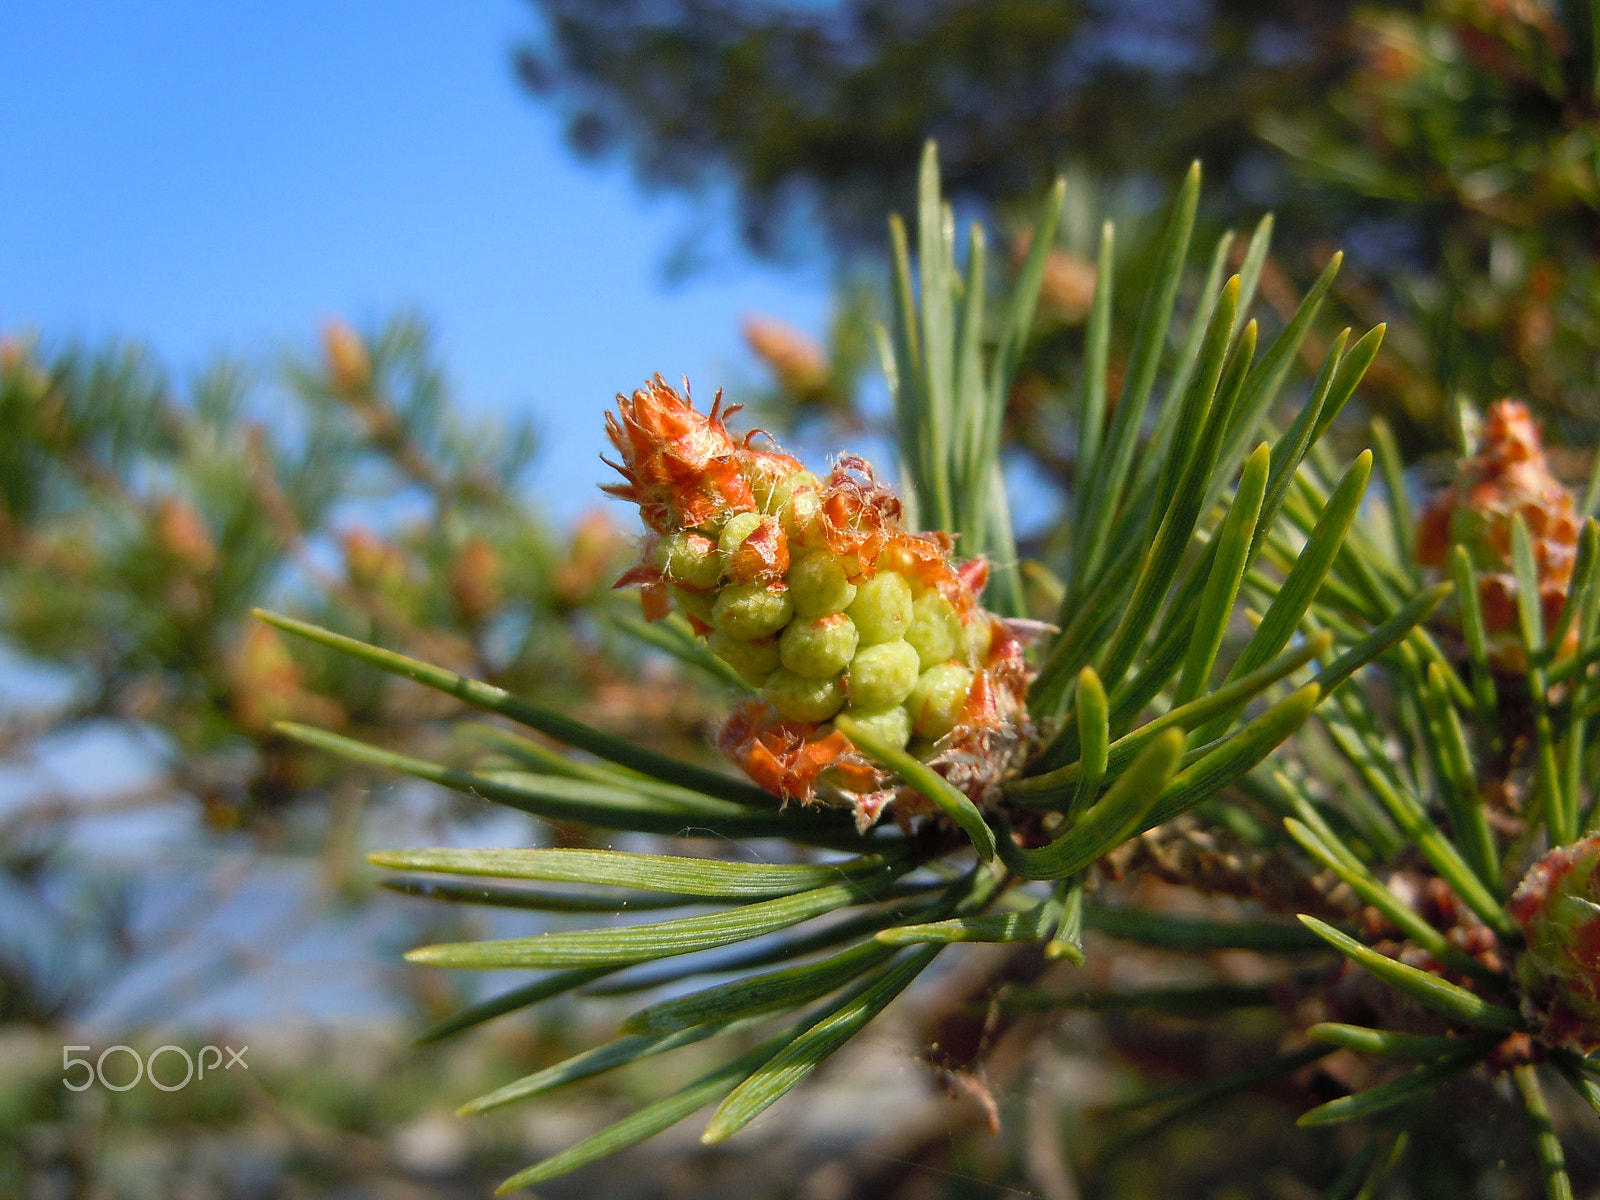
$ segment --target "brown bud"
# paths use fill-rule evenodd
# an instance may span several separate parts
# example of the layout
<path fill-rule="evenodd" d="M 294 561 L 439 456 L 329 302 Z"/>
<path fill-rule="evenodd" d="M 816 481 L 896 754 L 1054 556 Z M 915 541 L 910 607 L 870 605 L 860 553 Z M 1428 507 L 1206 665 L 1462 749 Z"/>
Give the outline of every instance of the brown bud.
<path fill-rule="evenodd" d="M 578 519 L 573 529 L 566 556 L 555 572 L 555 591 L 559 598 L 568 603 L 576 603 L 600 585 L 612 563 L 620 557 L 623 545 L 622 533 L 612 518 L 604 509 L 591 509 Z"/>
<path fill-rule="evenodd" d="M 372 371 L 370 358 L 363 340 L 349 325 L 338 319 L 331 319 L 323 325 L 322 338 L 327 370 L 335 391 L 342 396 L 353 397 L 365 394 L 370 388 Z"/>
<path fill-rule="evenodd" d="M 492 545 L 481 539 L 474 539 L 468 543 L 456 559 L 451 572 L 450 585 L 451 594 L 463 616 L 470 622 L 478 622 L 501 602 L 500 581 L 502 569 L 500 557 Z"/>
<path fill-rule="evenodd" d="M 387 590 L 402 581 L 405 575 L 405 559 L 399 549 L 362 527 L 356 527 L 345 533 L 342 540 L 347 576 L 355 586 L 371 590 Z"/>
<path fill-rule="evenodd" d="M 257 623 L 249 629 L 233 656 L 231 674 L 233 686 L 231 704 L 235 717 L 246 730 L 256 733 L 268 733 L 273 722 L 292 719 L 328 726 L 343 725 L 347 716 L 341 706 L 331 699 L 305 690 L 303 671 L 292 657 L 285 639 L 272 627 Z"/>
<path fill-rule="evenodd" d="M 21 339 L 11 335 L 0 337 L 0 372 L 9 373 L 18 370 L 24 361 L 25 351 Z"/>
<path fill-rule="evenodd" d="M 1077 324 L 1086 318 L 1092 304 L 1097 283 L 1097 270 L 1094 263 L 1065 251 L 1057 249 L 1051 251 L 1047 258 L 1040 288 L 1040 300 L 1054 310 L 1066 324 Z"/>
<path fill-rule="evenodd" d="M 831 373 L 827 354 L 819 344 L 789 324 L 763 315 L 750 315 L 743 322 L 743 337 L 750 350 L 770 368 L 784 386 L 798 393 L 815 392 L 825 387 Z"/>
<path fill-rule="evenodd" d="M 214 566 L 216 558 L 215 546 L 203 520 L 193 507 L 180 498 L 169 496 L 158 503 L 154 521 L 156 542 L 162 553 L 192 573 L 199 574 L 208 571 Z"/>
<path fill-rule="evenodd" d="M 1097 282 L 1097 269 L 1094 263 L 1060 247 L 1052 247 L 1047 255 L 1040 285 L 1039 300 L 1059 321 L 1069 325 L 1078 324 L 1086 318 L 1092 304 Z M 1019 268 L 1031 245 L 1031 235 L 1025 235 L 1015 240 L 1012 249 L 1014 262 Z"/>
<path fill-rule="evenodd" d="M 275 721 L 286 719 L 294 714 L 296 697 L 301 691 L 303 676 L 279 633 L 270 626 L 255 623 L 246 636 L 236 658 L 234 674 L 236 689 L 233 701 L 234 714 L 247 729 L 262 730 Z"/>

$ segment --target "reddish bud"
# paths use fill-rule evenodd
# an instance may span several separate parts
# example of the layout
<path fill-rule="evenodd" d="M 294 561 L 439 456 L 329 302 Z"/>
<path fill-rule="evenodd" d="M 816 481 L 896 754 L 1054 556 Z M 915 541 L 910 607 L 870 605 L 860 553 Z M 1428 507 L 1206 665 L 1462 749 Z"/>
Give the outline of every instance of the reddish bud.
<path fill-rule="evenodd" d="M 1584 1054 L 1600 1046 L 1600 877 L 1600 836 L 1591 836 L 1571 845 L 1555 849 L 1533 866 L 1516 890 L 1508 910 L 1526 938 L 1526 947 L 1516 962 L 1516 977 L 1524 989 L 1523 1012 L 1534 1024 L 1538 1038 L 1547 1045 Z"/>
<path fill-rule="evenodd" d="M 630 398 L 618 397 L 618 414 L 607 413 L 607 435 L 622 457 L 622 464 L 612 464 L 628 482 L 604 488 L 608 493 L 638 504 L 646 525 L 662 534 L 700 525 L 724 515 L 755 509 L 755 498 L 739 464 L 739 448 L 725 429 L 719 391 L 708 416 L 696 412 L 687 396 L 681 396 L 658 375 Z"/>
<path fill-rule="evenodd" d="M 1521 514 L 1531 536 L 1539 578 L 1540 601 L 1547 624 L 1554 624 L 1565 601 L 1576 554 L 1579 526 L 1573 495 L 1548 467 L 1539 430 L 1525 406 L 1516 400 L 1502 400 L 1489 407 L 1476 453 L 1459 462 L 1455 479 L 1424 512 L 1418 522 L 1416 557 L 1421 564 L 1443 568 L 1453 545 L 1463 545 L 1477 571 L 1485 625 L 1491 640 L 1491 656 L 1497 666 L 1509 671 L 1526 670 L 1516 624 L 1516 583 L 1511 567 L 1511 526 L 1514 515 Z M 1576 646 L 1577 629 L 1573 627 L 1566 650 Z"/>

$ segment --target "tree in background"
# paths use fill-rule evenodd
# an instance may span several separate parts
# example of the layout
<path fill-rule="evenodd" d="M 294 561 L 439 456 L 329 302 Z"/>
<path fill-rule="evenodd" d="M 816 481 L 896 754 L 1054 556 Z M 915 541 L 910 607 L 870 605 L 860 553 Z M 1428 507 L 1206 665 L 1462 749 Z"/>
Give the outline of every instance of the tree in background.
<path fill-rule="evenodd" d="M 558 534 L 529 509 L 519 483 L 536 447 L 531 428 L 475 429 L 461 424 L 425 327 L 408 317 L 364 337 L 337 321 L 326 326 L 319 358 L 291 361 L 265 382 L 239 363 L 218 363 L 180 393 L 147 353 L 133 346 L 47 348 L 15 337 L 0 344 L 0 407 L 8 432 L 0 456 L 0 636 L 12 656 L 56 685 L 31 693 L 5 712 L 4 759 L 33 793 L 6 815 L 2 837 L 9 880 L 51 914 L 44 892 L 74 874 L 65 846 L 74 819 L 189 799 L 204 826 L 268 849 L 294 837 L 294 810 L 307 796 L 321 800 L 314 820 L 337 883 L 366 790 L 360 775 L 335 771 L 274 733 L 274 721 L 305 718 L 399 742 L 444 745 L 435 704 L 332 656 L 308 653 L 251 619 L 251 607 L 273 596 L 352 633 L 380 632 L 464 669 L 585 704 L 610 703 L 622 721 L 637 698 L 630 672 L 607 663 L 608 627 L 576 618 L 606 596 L 615 564 L 628 553 L 620 532 L 598 513 Z M 82 1009 L 104 988 L 107 973 L 137 957 L 125 894 L 94 883 L 54 941 L 97 940 L 108 956 L 71 965 L 11 921 L 0 968 L 0 1013 L 45 1022 Z M 54 783 L 40 764 L 45 749 L 108 728 L 141 744 L 148 769 L 132 789 L 95 793 L 93 784 Z M 657 711 L 665 737 L 694 728 L 694 703 Z"/>
<path fill-rule="evenodd" d="M 1042 194 L 1067 160 L 1082 160 L 1111 178 L 1144 171 L 1168 181 L 1199 155 L 1217 179 L 1227 180 L 1249 145 L 1251 123 L 1264 106 L 1287 93 L 1308 97 L 1334 78 L 1346 55 L 1338 40 L 1353 5 L 1335 0 L 1276 4 L 1229 0 L 1217 4 L 1107 3 L 1090 0 L 852 0 L 824 7 L 723 0 L 589 3 L 537 0 L 546 35 L 521 49 L 517 63 L 524 82 L 566 114 L 569 140 L 581 154 L 625 153 L 643 185 L 697 189 L 731 180 L 737 189 L 741 230 L 751 247 L 766 254 L 793 248 L 797 223 L 819 222 L 841 249 L 881 254 L 883 214 L 907 208 L 923 141 L 937 138 L 952 200 L 1001 207 Z"/>
<path fill-rule="evenodd" d="M 1415 451 L 1459 443 L 1448 411 L 1459 394 L 1480 407 L 1509 392 L 1558 417 L 1553 434 L 1587 442 L 1600 418 L 1593 396 L 1600 318 L 1597 296 L 1595 31 L 1586 5 L 1460 0 L 1415 4 L 1149 4 L 864 0 L 817 8 L 720 0 L 592 5 L 538 0 L 545 33 L 518 57 L 524 81 L 566 115 L 571 142 L 584 155 L 626 154 L 643 185 L 694 190 L 733 182 L 746 242 L 760 253 L 783 254 L 807 228 L 821 226 L 844 262 L 881 253 L 881 213 L 903 207 L 921 138 L 939 138 L 954 202 L 991 211 L 1014 236 L 1013 214 L 1066 168 L 1082 213 L 1063 222 L 1059 273 L 1066 297 L 1085 294 L 1071 279 L 1092 280 L 1100 219 L 1118 219 L 1118 261 L 1146 262 L 1132 214 L 1150 211 L 1150 180 L 1169 180 L 1200 156 L 1214 184 L 1206 214 L 1216 227 L 1269 207 L 1284 220 L 1262 291 L 1284 313 L 1338 244 L 1350 255 L 1332 300 L 1350 320 L 1391 325 L 1367 403 L 1392 417 L 1404 447 Z M 1037 347 L 1039 377 L 1020 371 L 1010 417 L 1014 435 L 1056 473 L 1071 469 L 1072 447 L 1033 400 L 1082 373 L 1082 305 L 1056 306 L 1063 337 Z"/>
<path fill-rule="evenodd" d="M 1413 12 L 1399 6 L 1363 9 L 1346 35 L 1357 56 L 1333 94 L 1262 113 L 1256 126 L 1291 162 L 1295 220 L 1318 219 L 1321 229 L 1342 229 L 1363 274 L 1340 294 L 1350 310 L 1398 317 L 1377 403 L 1397 414 L 1414 437 L 1442 428 L 1448 403 L 1460 394 L 1481 406 L 1505 393 L 1526 397 L 1580 445 L 1592 441 L 1600 413 L 1595 384 L 1600 335 L 1600 95 L 1597 91 L 1596 24 L 1588 6 L 1449 0 Z"/>

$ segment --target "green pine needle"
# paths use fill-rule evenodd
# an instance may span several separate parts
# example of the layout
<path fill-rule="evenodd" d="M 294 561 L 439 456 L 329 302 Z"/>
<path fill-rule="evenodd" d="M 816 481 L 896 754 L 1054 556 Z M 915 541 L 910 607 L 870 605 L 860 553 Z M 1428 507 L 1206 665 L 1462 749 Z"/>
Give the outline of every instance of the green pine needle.
<path fill-rule="evenodd" d="M 378 851 L 368 854 L 369 863 L 384 868 L 614 886 L 728 900 L 773 898 L 880 871 L 887 865 L 884 856 L 874 856 L 835 863 L 779 865 L 583 849 L 419 849 Z"/>
<path fill-rule="evenodd" d="M 1373 1115 L 1413 1101 L 1428 1093 L 1448 1078 L 1471 1067 L 1484 1058 L 1491 1047 L 1475 1047 L 1417 1068 L 1398 1078 L 1319 1106 L 1301 1115 L 1296 1123 L 1302 1127 L 1316 1127 L 1341 1123 Z"/>
<path fill-rule="evenodd" d="M 1365 946 L 1314 917 L 1301 914 L 1300 921 L 1355 963 L 1423 1005 L 1449 1018 L 1482 1028 L 1517 1032 L 1525 1028 L 1522 1019 L 1515 1010 L 1496 1004 L 1445 980 L 1387 957 Z"/>

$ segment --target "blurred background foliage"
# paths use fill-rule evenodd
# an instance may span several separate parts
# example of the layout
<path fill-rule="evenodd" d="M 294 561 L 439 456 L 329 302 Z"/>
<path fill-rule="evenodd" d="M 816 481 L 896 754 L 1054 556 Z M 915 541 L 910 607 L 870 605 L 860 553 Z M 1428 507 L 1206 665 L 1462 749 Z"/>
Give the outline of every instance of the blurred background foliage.
<path fill-rule="evenodd" d="M 1334 297 L 1357 325 L 1388 321 L 1390 332 L 1366 393 L 1414 452 L 1449 445 L 1449 405 L 1461 395 L 1481 406 L 1506 393 L 1528 397 L 1577 445 L 1591 444 L 1600 419 L 1592 389 L 1596 346 L 1597 160 L 1595 57 L 1587 6 L 1530 0 L 1440 0 L 1424 4 L 1282 3 L 1048 3 L 1043 0 L 858 0 L 814 6 L 723 0 L 591 3 L 535 0 L 550 32 L 518 55 L 523 82 L 565 113 L 570 143 L 582 155 L 626 157 L 642 186 L 698 191 L 735 187 L 742 234 L 753 252 L 781 257 L 813 254 L 823 238 L 845 272 L 885 257 L 884 213 L 907 209 L 922 139 L 936 137 L 953 201 L 1020 235 L 1020 217 L 1063 169 L 1071 184 L 1058 261 L 1044 293 L 1058 323 L 1071 329 L 1085 317 L 1099 218 L 1147 211 L 1193 157 L 1203 159 L 1209 182 L 1203 219 L 1219 230 L 1269 208 L 1279 215 L 1275 260 L 1262 285 L 1270 305 L 1282 311 L 1338 246 L 1348 253 Z M 1031 411 L 1030 390 L 1061 382 L 1075 362 L 1075 342 L 1042 337 L 1036 358 L 1046 380 L 1018 382 L 1014 435 L 1046 455 L 1058 448 Z M 792 400 L 816 403 L 823 389 L 791 386 Z M 850 348 L 841 347 L 842 386 L 852 378 Z M 771 359 L 781 381 L 797 356 Z M 1135 238 L 1118 255 L 1145 259 Z"/>
<path fill-rule="evenodd" d="M 205 1092 L 68 1095 L 55 1074 L 60 1042 L 85 1023 L 149 1049 L 169 1033 L 180 1001 L 261 979 L 300 932 L 354 922 L 375 960 L 442 933 L 429 906 L 382 898 L 358 862 L 369 845 L 490 836 L 588 845 L 584 829 L 476 830 L 477 808 L 430 790 L 395 788 L 278 739 L 270 722 L 288 717 L 448 758 L 455 738 L 439 700 L 251 621 L 260 602 L 541 698 L 677 754 L 705 754 L 722 699 L 629 635 L 637 607 L 609 587 L 634 551 L 602 509 L 560 530 L 529 509 L 523 485 L 539 461 L 532 429 L 467 426 L 423 322 L 406 316 L 364 332 L 330 322 L 315 345 L 263 367 L 231 361 L 179 382 L 133 342 L 78 346 L 6 331 L 0 354 L 0 626 L 7 679 L 0 722 L 8 796 L 0 821 L 0 1193 L 24 1195 L 480 1195 L 515 1162 L 605 1121 L 606 1091 L 520 1125 L 453 1122 L 447 1103 L 561 1057 L 607 1015 L 587 1006 L 419 1056 L 393 1034 L 459 1005 L 455 981 L 413 968 L 383 976 L 398 1005 L 366 1040 L 316 1033 L 277 1045 L 261 1074 Z M 1011 461 L 1043 489 L 1023 515 L 1026 553 L 1051 549 L 1050 491 L 1072 476 L 1075 434 L 1060 398 L 1077 390 L 1101 221 L 1118 220 L 1119 310 L 1141 295 L 1169 188 L 1197 156 L 1208 176 L 1201 239 L 1275 211 L 1278 232 L 1260 284 L 1264 321 L 1283 321 L 1336 247 L 1349 255 L 1305 356 L 1315 363 L 1339 325 L 1389 323 L 1388 338 L 1343 426 L 1353 438 L 1373 413 L 1390 419 L 1420 489 L 1459 440 L 1458 408 L 1516 394 L 1535 407 L 1570 479 L 1584 475 L 1600 429 L 1600 99 L 1589 5 L 1531 0 L 1453 0 L 1408 4 L 994 0 L 537 0 L 513 66 L 534 102 L 560 111 L 577 154 L 629 161 L 640 187 L 735 197 L 740 236 L 751 252 L 793 264 L 825 259 L 838 283 L 835 320 L 816 336 L 755 315 L 741 332 L 769 375 L 743 389 L 764 424 L 830 447 L 887 427 L 869 324 L 885 311 L 886 213 L 909 210 L 923 139 L 937 137 L 949 196 L 1006 238 L 1000 269 L 1021 261 L 1028 214 L 1057 172 L 1068 176 L 1068 203 L 1006 419 Z M 548 1195 L 752 1195 L 739 1154 L 759 1158 L 776 1196 L 1311 1196 L 1341 1161 L 1333 1141 L 1280 1146 L 1295 1108 L 1267 1103 L 1145 1128 L 1113 1107 L 1147 1073 L 1181 1084 L 1250 1058 L 1250 1022 L 1222 1038 L 1181 1017 L 1082 1014 L 1014 1022 L 990 1067 L 1006 1133 L 989 1140 L 978 1107 L 928 1099 L 911 1060 L 871 1046 L 840 1062 L 794 1128 L 713 1158 L 661 1141 Z M 1474 1160 L 1474 1129 L 1516 1119 L 1494 1107 L 1436 1114 L 1427 1161 L 1472 1165 L 1464 1176 L 1402 1176 L 1397 1195 L 1530 1195 L 1531 1163 Z M 83 828 L 145 809 L 173 815 L 204 855 L 175 863 L 87 854 Z M 210 919 L 248 900 L 263 863 L 293 861 L 304 898 L 263 942 L 221 936 Z M 1185 959 L 1118 951 L 1118 983 L 1230 983 L 1250 975 L 1238 954 Z M 913 997 L 893 1034 L 914 1047 L 988 979 L 979 964 Z M 154 996 L 117 1005 L 156 962 Z M 860 1112 L 900 1104 L 883 1126 L 862 1131 Z M 687 270 L 702 260 L 692 234 L 673 256 Z M 1595 1171 L 1583 1144 L 1568 1143 L 1576 1171 Z"/>

